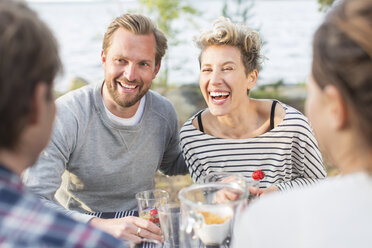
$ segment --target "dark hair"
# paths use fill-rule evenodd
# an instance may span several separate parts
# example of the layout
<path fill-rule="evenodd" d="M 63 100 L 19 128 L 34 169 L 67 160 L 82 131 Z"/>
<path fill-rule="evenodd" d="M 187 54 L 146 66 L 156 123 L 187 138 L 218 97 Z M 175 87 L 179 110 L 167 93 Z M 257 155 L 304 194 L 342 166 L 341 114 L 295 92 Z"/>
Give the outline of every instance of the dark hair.
<path fill-rule="evenodd" d="M 109 26 L 104 36 L 103 45 L 102 45 L 104 53 L 107 54 L 107 50 L 111 44 L 111 40 L 113 35 L 117 29 L 122 28 L 129 31 L 134 34 L 143 35 L 153 34 L 155 38 L 156 42 L 155 64 L 158 65 L 165 53 L 167 48 L 167 39 L 162 31 L 157 28 L 151 20 L 151 19 L 143 15 L 139 14 L 124 14 L 114 19 Z"/>
<path fill-rule="evenodd" d="M 30 9 L 23 3 L 17 1 L 1 0 L 0 5 L 0 114 L 1 118 L 0 125 L 0 148 L 14 149 L 16 145 L 20 134 L 26 126 L 31 110 L 31 100 L 33 96 L 35 87 L 39 83 L 46 83 L 50 89 L 50 95 L 47 97 L 52 100 L 53 96 L 52 91 L 53 80 L 61 68 L 61 63 L 58 54 L 58 50 L 56 41 L 51 32 L 44 23 L 40 20 L 35 12 Z"/>
<path fill-rule="evenodd" d="M 355 121 L 359 127 L 358 129 L 368 144 L 372 145 L 372 0 L 346 0 L 337 5 L 328 15 L 324 23 L 319 27 L 314 36 L 312 74 L 318 85 L 322 88 L 331 83 L 338 88 L 355 116 Z"/>

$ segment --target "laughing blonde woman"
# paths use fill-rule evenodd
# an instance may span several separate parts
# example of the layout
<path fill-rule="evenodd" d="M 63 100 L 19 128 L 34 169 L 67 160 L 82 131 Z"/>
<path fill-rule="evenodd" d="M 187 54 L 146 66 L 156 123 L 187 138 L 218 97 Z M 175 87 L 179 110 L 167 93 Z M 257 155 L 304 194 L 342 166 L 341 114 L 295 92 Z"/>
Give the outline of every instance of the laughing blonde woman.
<path fill-rule="evenodd" d="M 248 93 L 256 85 L 262 58 L 260 51 L 262 42 L 258 33 L 247 26 L 233 23 L 225 18 L 219 18 L 214 24 L 212 29 L 201 34 L 196 42 L 201 51 L 199 58 L 200 68 L 200 88 L 208 107 L 190 118 L 183 126 L 180 132 L 182 149 L 189 171 L 194 182 L 202 182 L 207 175 L 214 172 L 221 172 L 238 173 L 249 179 L 255 170 L 262 170 L 266 175 L 261 183 L 264 193 L 304 186 L 313 183 L 326 176 L 318 146 L 307 120 L 298 110 L 276 100 L 260 100 L 251 98 Z"/>

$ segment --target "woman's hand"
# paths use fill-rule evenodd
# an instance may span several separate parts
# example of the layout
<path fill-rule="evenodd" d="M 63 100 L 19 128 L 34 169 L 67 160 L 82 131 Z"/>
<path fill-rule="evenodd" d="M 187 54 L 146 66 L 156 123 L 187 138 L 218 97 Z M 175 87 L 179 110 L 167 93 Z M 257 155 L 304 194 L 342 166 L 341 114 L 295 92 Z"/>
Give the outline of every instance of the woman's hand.
<path fill-rule="evenodd" d="M 217 197 L 215 202 L 222 203 L 230 201 L 234 201 L 240 198 L 240 196 L 244 193 L 243 190 L 236 189 L 230 188 L 220 189 L 216 194 Z M 239 178 L 235 175 L 231 175 L 227 177 L 222 179 L 223 180 L 216 182 L 226 184 L 238 182 L 237 183 L 239 186 L 239 182 L 240 178 Z"/>
<path fill-rule="evenodd" d="M 226 202 L 238 200 L 240 197 L 244 192 L 242 190 L 226 188 L 219 190 L 216 194 L 216 202 L 219 203 L 226 203 Z"/>
<path fill-rule="evenodd" d="M 262 190 L 260 194 L 258 195 L 265 195 L 270 193 L 279 191 L 279 189 L 275 186 L 270 186 L 270 187 L 263 189 Z"/>

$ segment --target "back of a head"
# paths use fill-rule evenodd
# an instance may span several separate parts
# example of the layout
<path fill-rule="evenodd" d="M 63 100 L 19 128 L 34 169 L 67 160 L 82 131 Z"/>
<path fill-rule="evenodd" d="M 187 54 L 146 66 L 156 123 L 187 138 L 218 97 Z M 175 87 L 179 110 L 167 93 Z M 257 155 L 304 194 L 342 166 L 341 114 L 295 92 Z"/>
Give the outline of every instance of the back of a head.
<path fill-rule="evenodd" d="M 196 38 L 196 45 L 201 49 L 201 53 L 199 57 L 199 62 L 201 62 L 201 56 L 203 52 L 207 47 L 215 45 L 226 45 L 235 47 L 239 49 L 241 53 L 242 61 L 245 67 L 245 71 L 247 76 L 253 69 L 260 70 L 262 61 L 262 57 L 260 53 L 262 45 L 262 41 L 260 36 L 258 32 L 252 29 L 246 25 L 241 23 L 232 23 L 229 19 L 224 17 L 219 17 L 213 24 L 213 29 L 202 32 L 200 36 Z"/>
<path fill-rule="evenodd" d="M 36 85 L 41 82 L 47 84 L 51 89 L 56 75 L 61 69 L 61 63 L 58 54 L 58 48 L 55 39 L 50 31 L 44 23 L 40 21 L 35 12 L 29 9 L 24 3 L 13 0 L 0 0 L 0 114 L 1 118 L 0 127 L 0 149 L 12 149 L 16 147 L 19 136 L 27 123 L 31 108 L 30 104 L 34 91 Z"/>
<path fill-rule="evenodd" d="M 143 15 L 139 14 L 124 14 L 114 19 L 109 26 L 104 36 L 103 45 L 102 47 L 104 52 L 107 53 L 107 49 L 109 49 L 113 35 L 117 29 L 122 28 L 134 34 L 139 35 L 146 35 L 153 34 L 155 38 L 156 42 L 156 48 L 155 61 L 157 65 L 165 54 L 167 47 L 167 39 L 162 31 L 157 28 L 151 20 L 151 19 Z"/>
<path fill-rule="evenodd" d="M 339 3 L 328 15 L 326 20 L 318 29 L 314 36 L 312 73 L 314 78 L 318 85 L 322 88 L 329 84 L 335 85 L 340 91 L 349 106 L 354 117 L 353 120 L 358 128 L 361 138 L 372 147 L 372 37 L 372 0 L 347 0 Z"/>

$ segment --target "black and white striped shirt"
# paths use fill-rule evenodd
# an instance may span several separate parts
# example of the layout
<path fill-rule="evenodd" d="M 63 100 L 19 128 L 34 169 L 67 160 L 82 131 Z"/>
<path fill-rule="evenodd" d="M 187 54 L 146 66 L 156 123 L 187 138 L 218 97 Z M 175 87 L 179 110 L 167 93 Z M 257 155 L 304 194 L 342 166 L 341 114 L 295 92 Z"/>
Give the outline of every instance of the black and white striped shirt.
<path fill-rule="evenodd" d="M 225 172 L 238 173 L 247 178 L 251 178 L 252 173 L 256 170 L 261 170 L 265 173 L 265 177 L 260 183 L 260 187 L 266 188 L 271 185 L 275 185 L 281 190 L 295 187 L 299 187 L 316 182 L 319 179 L 325 178 L 326 174 L 316 140 L 305 116 L 295 109 L 289 106 L 279 102 L 282 105 L 286 112 L 284 119 L 277 127 L 257 137 L 245 139 L 228 139 L 215 137 L 201 132 L 192 125 L 192 121 L 197 114 L 190 118 L 183 126 L 180 132 L 181 144 L 185 160 L 192 178 L 194 182 L 202 182 L 205 176 L 213 172 Z"/>

